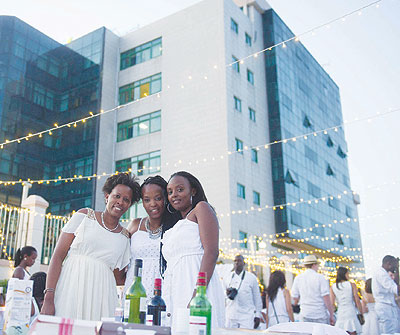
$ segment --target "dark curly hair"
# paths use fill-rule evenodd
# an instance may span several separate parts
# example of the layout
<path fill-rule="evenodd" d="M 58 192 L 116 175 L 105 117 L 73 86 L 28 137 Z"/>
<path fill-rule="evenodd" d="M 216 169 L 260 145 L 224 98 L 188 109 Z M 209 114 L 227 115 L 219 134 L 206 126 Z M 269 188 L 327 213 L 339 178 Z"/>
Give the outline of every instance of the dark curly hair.
<path fill-rule="evenodd" d="M 120 184 L 127 186 L 132 190 L 132 200 L 131 205 L 137 202 L 141 199 L 141 189 L 136 177 L 134 176 L 135 175 L 131 176 L 127 173 L 119 173 L 113 175 L 108 178 L 107 179 L 102 189 L 103 193 L 106 194 L 110 194 L 115 187 Z"/>
<path fill-rule="evenodd" d="M 33 280 L 33 291 L 32 295 L 36 302 L 39 308 L 39 310 L 41 310 L 42 302 L 44 299 L 44 290 L 46 286 L 46 280 L 47 276 L 45 272 L 35 272 L 30 278 L 30 280 Z"/>

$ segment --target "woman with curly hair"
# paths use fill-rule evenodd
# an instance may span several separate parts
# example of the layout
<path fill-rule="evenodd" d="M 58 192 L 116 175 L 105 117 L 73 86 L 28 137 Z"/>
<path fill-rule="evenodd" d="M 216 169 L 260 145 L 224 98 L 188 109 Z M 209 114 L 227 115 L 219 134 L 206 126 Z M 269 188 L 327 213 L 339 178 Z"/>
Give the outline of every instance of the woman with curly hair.
<path fill-rule="evenodd" d="M 88 208 L 78 210 L 64 227 L 58 241 L 49 266 L 44 302 L 41 313 L 45 314 L 78 319 L 91 320 L 99 320 L 103 317 L 113 317 L 117 303 L 117 292 L 116 285 L 123 285 L 125 280 L 125 269 L 129 262 L 130 255 L 129 234 L 126 229 L 121 226 L 119 220 L 132 204 L 140 200 L 140 187 L 136 180 L 128 174 L 124 173 L 111 176 L 106 181 L 103 187 L 106 205 L 104 212 L 98 212 Z"/>

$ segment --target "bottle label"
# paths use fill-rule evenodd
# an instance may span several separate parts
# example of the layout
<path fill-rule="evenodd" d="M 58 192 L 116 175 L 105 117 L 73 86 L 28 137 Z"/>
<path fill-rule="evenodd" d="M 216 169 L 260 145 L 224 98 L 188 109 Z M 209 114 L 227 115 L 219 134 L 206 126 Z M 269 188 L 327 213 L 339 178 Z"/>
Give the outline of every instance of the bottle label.
<path fill-rule="evenodd" d="M 189 321 L 189 335 L 206 335 L 207 333 L 207 318 L 202 316 L 190 316 Z"/>
<path fill-rule="evenodd" d="M 161 311 L 160 320 L 160 326 L 166 326 L 168 325 L 167 316 L 167 312 L 165 311 Z"/>
<path fill-rule="evenodd" d="M 128 321 L 126 320 L 129 318 L 130 308 L 130 300 L 128 299 L 126 299 L 124 303 L 124 309 L 123 314 L 124 320 Z"/>
<path fill-rule="evenodd" d="M 153 325 L 153 315 L 151 314 L 147 314 L 146 319 L 146 325 L 151 326 Z"/>
<path fill-rule="evenodd" d="M 140 304 L 139 311 L 142 312 L 146 312 L 147 308 L 146 309 L 147 303 L 147 297 L 140 297 Z"/>
<path fill-rule="evenodd" d="M 140 277 L 142 277 L 142 268 L 138 268 L 138 272 L 137 276 Z"/>

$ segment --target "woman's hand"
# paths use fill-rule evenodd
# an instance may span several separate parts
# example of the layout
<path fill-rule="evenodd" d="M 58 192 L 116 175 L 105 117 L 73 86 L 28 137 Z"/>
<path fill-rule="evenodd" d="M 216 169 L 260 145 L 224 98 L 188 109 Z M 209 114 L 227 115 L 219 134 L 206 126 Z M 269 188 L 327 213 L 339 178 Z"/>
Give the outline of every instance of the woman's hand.
<path fill-rule="evenodd" d="M 45 297 L 42 308 L 40 314 L 47 315 L 55 315 L 54 292 L 48 292 Z"/>

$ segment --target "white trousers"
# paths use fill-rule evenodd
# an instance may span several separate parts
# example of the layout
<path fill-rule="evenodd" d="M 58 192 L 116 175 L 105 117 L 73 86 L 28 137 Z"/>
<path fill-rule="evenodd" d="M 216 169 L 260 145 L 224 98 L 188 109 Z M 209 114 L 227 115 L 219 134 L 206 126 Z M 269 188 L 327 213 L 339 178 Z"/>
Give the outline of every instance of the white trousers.
<path fill-rule="evenodd" d="M 251 317 L 244 319 L 226 319 L 226 328 L 237 328 L 254 329 L 254 316 L 251 316 Z"/>
<path fill-rule="evenodd" d="M 388 304 L 384 304 L 376 302 L 375 305 L 375 311 L 377 315 L 379 324 L 380 332 L 383 334 L 393 334 L 397 332 L 399 323 L 399 316 L 397 306 L 393 306 Z"/>

